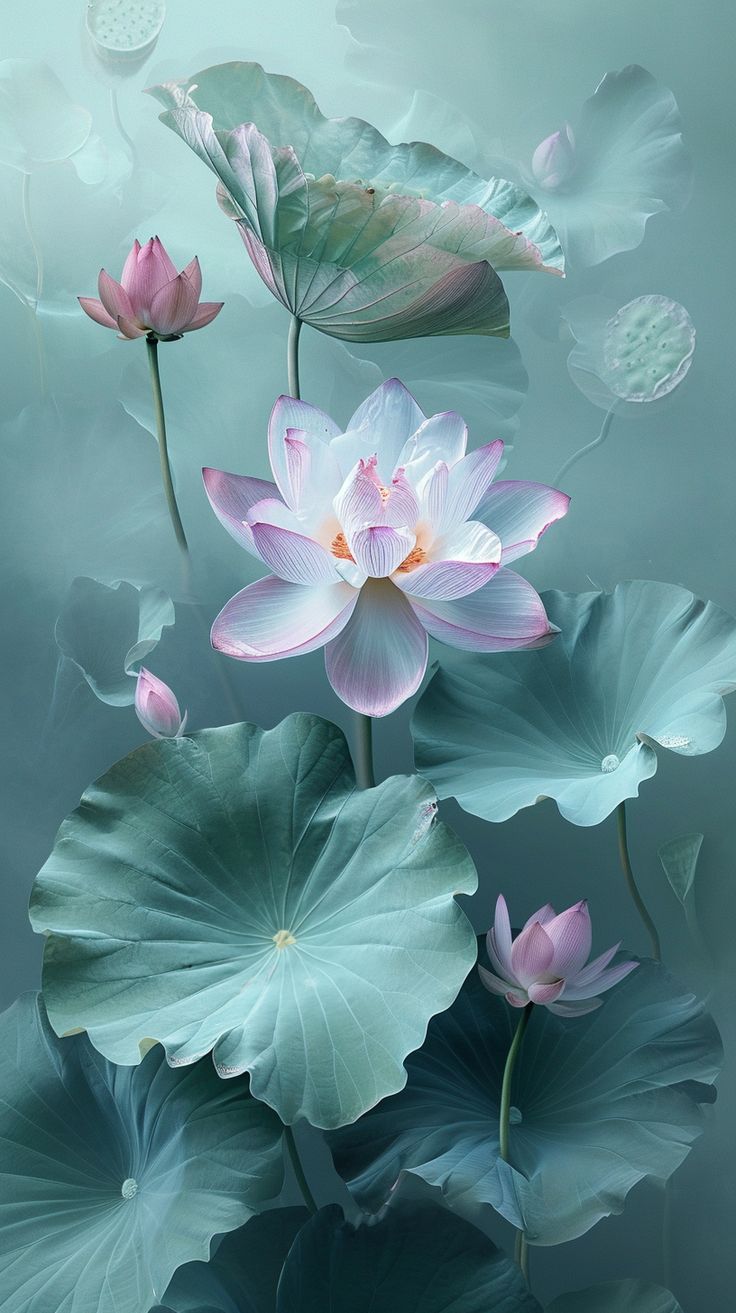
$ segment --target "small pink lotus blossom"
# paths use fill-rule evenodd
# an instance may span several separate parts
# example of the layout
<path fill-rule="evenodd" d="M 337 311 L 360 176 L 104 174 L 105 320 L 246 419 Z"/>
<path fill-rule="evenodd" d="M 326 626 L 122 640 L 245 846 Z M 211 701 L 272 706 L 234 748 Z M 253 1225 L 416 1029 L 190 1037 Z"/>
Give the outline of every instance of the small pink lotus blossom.
<path fill-rule="evenodd" d="M 150 734 L 157 738 L 179 738 L 184 732 L 187 719 L 187 711 L 182 717 L 177 699 L 169 687 L 145 668 L 141 667 L 138 673 L 135 700 L 135 708 L 139 721 Z"/>
<path fill-rule="evenodd" d="M 322 410 L 287 396 L 277 400 L 270 419 L 269 452 L 275 483 L 205 468 L 205 488 L 214 511 L 230 534 L 273 571 L 231 598 L 214 622 L 211 641 L 216 649 L 243 661 L 260 662 L 296 656 L 325 646 L 327 675 L 338 696 L 356 711 L 379 718 L 393 711 L 419 688 L 428 659 L 428 634 L 464 650 L 491 652 L 544 645 L 556 633 L 534 588 L 506 565 L 534 548 L 547 527 L 566 513 L 569 497 L 551 487 L 519 481 L 494 482 L 504 447 L 497 440 L 467 454 L 467 427 L 458 413 L 447 412 L 427 418 L 402 383 L 393 378 L 376 389 L 352 416 L 344 433 Z"/>
<path fill-rule="evenodd" d="M 558 915 L 548 903 L 531 916 L 517 937 L 513 940 L 507 905 L 503 896 L 498 896 L 494 924 L 487 934 L 486 944 L 493 971 L 479 965 L 478 969 L 483 983 L 490 992 L 504 997 L 511 1006 L 521 1009 L 531 1003 L 546 1006 L 551 1012 L 564 1016 L 582 1015 L 599 1007 L 602 1001 L 597 997 L 627 976 L 639 963 L 631 960 L 608 966 L 621 946 L 617 944 L 586 965 L 592 942 L 591 923 L 586 900 L 579 902 Z"/>
<path fill-rule="evenodd" d="M 576 167 L 575 141 L 572 129 L 567 122 L 562 129 L 550 135 L 536 147 L 532 159 L 532 172 L 537 183 L 551 191 L 560 187 L 570 178 Z"/>
<path fill-rule="evenodd" d="M 87 315 L 105 328 L 118 329 L 120 337 L 130 339 L 153 334 L 157 339 L 172 340 L 209 324 L 221 310 L 223 302 L 200 302 L 202 283 L 200 266 L 196 256 L 179 275 L 158 236 L 141 245 L 137 238 L 126 260 L 119 284 L 102 268 L 98 281 L 99 298 L 78 297 L 80 304 Z"/>

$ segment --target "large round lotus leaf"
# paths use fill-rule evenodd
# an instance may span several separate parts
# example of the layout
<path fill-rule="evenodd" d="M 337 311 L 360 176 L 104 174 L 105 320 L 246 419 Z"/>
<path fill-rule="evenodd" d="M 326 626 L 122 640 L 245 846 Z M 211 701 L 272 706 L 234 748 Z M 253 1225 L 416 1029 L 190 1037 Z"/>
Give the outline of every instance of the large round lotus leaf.
<path fill-rule="evenodd" d="M 451 1010 L 432 1022 L 424 1048 L 409 1059 L 407 1088 L 359 1121 L 329 1136 L 337 1168 L 364 1205 L 380 1206 L 403 1169 L 442 1189 L 451 1207 L 490 1204 L 538 1245 L 557 1244 L 583 1234 L 604 1216 L 621 1211 L 628 1191 L 645 1176 L 670 1177 L 702 1129 L 701 1102 L 711 1101 L 722 1052 L 714 1023 L 694 996 L 684 993 L 660 965 L 646 961 L 608 994 L 599 1010 L 574 1019 L 556 1017 L 542 1007 L 534 1008 L 515 1072 L 511 1098 L 510 1165 L 498 1159 L 499 1098 L 504 1065 L 519 1013 L 484 989 L 477 972 L 472 973 Z"/>
<path fill-rule="evenodd" d="M 117 706 L 132 704 L 135 698 L 136 685 L 134 677 L 140 664 L 159 642 L 164 627 L 175 624 L 175 611 L 171 599 L 161 588 L 138 587 L 122 579 L 111 586 L 92 578 L 79 577 L 72 582 L 55 627 L 55 637 L 62 654 L 76 665 L 94 693 L 103 702 Z"/>
<path fill-rule="evenodd" d="M 680 586 L 650 581 L 620 583 L 611 594 L 548 592 L 542 596 L 549 618 L 562 631 L 548 647 L 535 651 L 460 659 L 436 673 L 419 704 L 413 723 L 418 769 L 430 778 L 440 797 L 455 796 L 465 810 L 489 820 L 502 821 L 545 797 L 553 797 L 565 819 L 580 825 L 597 825 L 624 799 L 636 796 L 641 782 L 656 773 L 656 745 L 687 755 L 705 754 L 721 744 L 727 723 L 722 696 L 736 687 L 736 620 L 712 603 L 700 601 Z"/>
<path fill-rule="evenodd" d="M 560 1296 L 547 1307 L 544 1313 L 625 1313 L 683 1313 L 680 1304 L 670 1292 L 659 1286 L 637 1280 L 629 1279 L 604 1284 Z"/>
<path fill-rule="evenodd" d="M 529 1292 L 519 1270 L 477 1228 L 435 1203 L 394 1205 L 378 1220 L 355 1226 L 345 1221 L 337 1205 L 321 1209 L 299 1233 L 289 1254 L 279 1286 L 276 1313 L 366 1313 L 541 1313 L 539 1303 Z"/>
<path fill-rule="evenodd" d="M 296 713 L 269 732 L 244 724 L 203 731 L 183 740 L 148 744 L 123 760 L 86 792 L 78 810 L 65 822 L 36 884 L 31 913 L 36 930 L 52 932 L 45 952 L 45 992 L 50 1018 L 58 1033 L 84 1027 L 94 1045 L 112 1061 L 136 1064 L 149 1037 L 163 1043 L 172 1064 L 190 1063 L 213 1049 L 218 1072 L 225 1077 L 251 1071 L 253 1093 L 273 1106 L 287 1123 L 304 1116 L 317 1126 L 335 1126 L 351 1120 L 406 1082 L 403 1060 L 424 1038 L 429 1017 L 450 1005 L 475 959 L 475 937 L 453 894 L 474 892 L 478 878 L 465 848 L 445 826 L 435 821 L 434 792 L 417 777 L 394 777 L 372 790 L 357 791 L 345 738 L 336 727 L 313 716 Z"/>
<path fill-rule="evenodd" d="M 73 102 L 55 73 L 44 63 L 21 59 L 0 60 L 0 161 L 28 174 L 47 164 L 65 160 L 81 149 L 90 137 L 92 118 L 87 110 Z"/>
<path fill-rule="evenodd" d="M 524 179 L 556 228 L 567 260 L 577 268 L 599 264 L 618 252 L 634 249 L 642 242 L 648 218 L 656 213 L 680 210 L 690 197 L 692 170 L 682 140 L 680 115 L 673 93 L 639 65 L 630 65 L 617 72 L 608 72 L 573 123 L 574 146 L 562 181 L 550 186 Z"/>
<path fill-rule="evenodd" d="M 0 1226 L 3 1238 L 0 1266 L 0 1309 L 5 1313 L 81 1313 L 104 1309 L 116 1313 L 142 1313 L 159 1300 L 176 1268 L 191 1259 L 207 1259 L 213 1235 L 238 1227 L 282 1186 L 281 1125 L 270 1109 L 250 1098 L 245 1082 L 222 1084 L 208 1062 L 177 1072 L 167 1066 L 161 1047 L 152 1048 L 137 1068 L 117 1068 L 100 1057 L 83 1035 L 59 1041 L 47 1023 L 41 1002 L 27 994 L 0 1017 Z"/>
<path fill-rule="evenodd" d="M 199 1262 L 187 1264 L 177 1271 L 164 1297 L 163 1305 L 150 1313 L 205 1313 L 275 1313 L 277 1288 L 283 1265 L 293 1240 L 310 1215 L 304 1207 L 268 1210 L 223 1239 L 214 1257 L 207 1263 Z"/>

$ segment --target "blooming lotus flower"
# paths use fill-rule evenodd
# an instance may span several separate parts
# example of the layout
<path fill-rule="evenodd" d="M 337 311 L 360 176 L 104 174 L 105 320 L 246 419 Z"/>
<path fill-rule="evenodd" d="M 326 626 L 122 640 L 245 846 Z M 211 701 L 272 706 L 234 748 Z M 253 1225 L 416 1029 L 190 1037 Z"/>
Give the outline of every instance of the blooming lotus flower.
<path fill-rule="evenodd" d="M 479 964 L 478 968 L 483 984 L 491 993 L 503 996 L 512 1007 L 522 1008 L 531 1003 L 544 1005 L 552 1012 L 564 1016 L 578 1016 L 596 1009 L 602 1004 L 598 996 L 626 977 L 639 964 L 631 960 L 608 966 L 620 947 L 618 943 L 588 964 L 592 941 L 591 922 L 586 901 L 579 902 L 558 915 L 550 904 L 543 906 L 528 919 L 519 935 L 513 940 L 507 905 L 503 896 L 498 896 L 494 924 L 487 934 L 487 948 L 493 972 Z"/>
<path fill-rule="evenodd" d="M 180 737 L 183 733 L 186 725 L 187 713 L 182 717 L 177 699 L 169 687 L 145 668 L 141 666 L 137 679 L 135 698 L 135 709 L 139 720 L 145 729 L 155 738 Z"/>
<path fill-rule="evenodd" d="M 547 218 L 524 190 L 502 179 L 483 180 L 457 161 L 424 143 L 391 145 L 372 126 L 356 118 L 325 119 L 307 89 L 290 78 L 268 74 L 255 63 L 229 63 L 200 71 L 189 78 L 151 89 L 166 109 L 161 121 L 176 131 L 217 176 L 219 205 L 237 224 L 249 255 L 263 282 L 293 315 L 323 332 L 346 340 L 371 342 L 452 333 L 509 334 L 509 306 L 498 271 L 522 269 L 562 273 L 563 259 L 557 237 Z"/>
<path fill-rule="evenodd" d="M 286 396 L 276 400 L 269 426 L 269 452 L 275 483 L 205 468 L 205 488 L 215 513 L 234 538 L 274 571 L 231 598 L 212 625 L 213 647 L 241 660 L 258 662 L 290 657 L 325 647 L 327 674 L 336 693 L 353 709 L 372 716 L 386 716 L 416 691 L 426 670 L 429 633 L 456 647 L 488 652 L 546 644 L 555 632 L 533 587 L 504 565 L 533 548 L 548 525 L 565 514 L 570 498 L 554 489 L 529 482 L 493 482 L 504 446 L 496 440 L 466 455 L 467 429 L 460 415 L 450 411 L 427 418 L 402 383 L 393 378 L 376 389 L 356 411 L 344 433 L 322 410 Z"/>
<path fill-rule="evenodd" d="M 200 302 L 202 282 L 199 260 L 195 257 L 179 275 L 159 238 L 155 236 L 142 247 L 137 238 L 126 260 L 119 284 L 102 268 L 98 282 L 99 298 L 78 297 L 80 304 L 87 315 L 102 326 L 119 330 L 119 336 L 130 339 L 153 334 L 157 339 L 172 340 L 209 324 L 221 310 L 223 303 Z"/>

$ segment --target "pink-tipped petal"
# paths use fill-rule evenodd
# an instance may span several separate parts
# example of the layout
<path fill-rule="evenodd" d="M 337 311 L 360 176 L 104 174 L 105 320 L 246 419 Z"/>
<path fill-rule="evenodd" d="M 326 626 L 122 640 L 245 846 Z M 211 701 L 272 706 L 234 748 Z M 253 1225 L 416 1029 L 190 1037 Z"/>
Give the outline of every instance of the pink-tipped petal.
<path fill-rule="evenodd" d="M 395 582 L 405 593 L 419 598 L 446 600 L 464 597 L 482 587 L 498 571 L 502 550 L 501 543 L 494 533 L 476 521 L 469 521 L 435 540 L 431 548 L 428 561 L 404 572 L 397 573 Z"/>
<path fill-rule="evenodd" d="M 117 322 L 117 326 L 119 330 L 119 335 L 130 340 L 132 340 L 147 335 L 147 330 L 143 328 L 135 321 L 125 316 L 119 315 Z"/>
<path fill-rule="evenodd" d="M 393 574 L 402 561 L 408 556 L 415 544 L 415 537 L 413 533 L 385 525 L 377 525 L 353 533 L 350 538 L 351 550 L 357 565 L 368 577 L 383 578 Z"/>
<path fill-rule="evenodd" d="M 553 946 L 554 954 L 551 969 L 562 977 L 575 977 L 589 959 L 592 943 L 592 927 L 587 902 L 583 900 L 558 915 L 545 926 L 545 931 Z"/>
<path fill-rule="evenodd" d="M 344 582 L 314 588 L 292 583 L 274 576 L 269 576 L 248 586 L 229 601 L 217 617 L 212 627 L 211 640 L 214 648 L 236 658 L 253 662 L 280 659 L 316 650 L 335 637 L 346 624 L 360 595 Z"/>
<path fill-rule="evenodd" d="M 501 974 L 506 974 L 510 978 L 512 974 L 511 956 L 512 942 L 512 934 L 508 909 L 505 898 L 499 894 L 496 905 L 493 928 L 489 933 L 497 959 L 502 969 Z"/>
<path fill-rule="evenodd" d="M 554 919 L 556 915 L 555 911 L 551 904 L 547 903 L 526 920 L 524 925 L 524 929 L 536 922 L 544 926 L 550 921 Z"/>
<path fill-rule="evenodd" d="M 283 497 L 288 500 L 290 487 L 286 465 L 284 441 L 289 431 L 301 431 L 303 435 L 317 438 L 326 443 L 340 432 L 339 428 L 325 412 L 300 400 L 283 395 L 275 401 L 269 420 L 268 431 L 269 458 L 275 480 Z"/>
<path fill-rule="evenodd" d="M 183 272 L 157 291 L 152 298 L 148 320 L 150 328 L 161 336 L 167 336 L 182 333 L 194 315 L 198 302 L 198 293 L 189 278 Z"/>
<path fill-rule="evenodd" d="M 126 286 L 133 310 L 133 317 L 140 319 L 142 323 L 150 324 L 151 309 L 155 294 L 178 276 L 176 269 L 158 238 L 152 238 L 139 248 L 134 265 L 126 263 Z"/>
<path fill-rule="evenodd" d="M 568 495 L 552 487 L 523 481 L 503 481 L 493 485 L 477 510 L 477 517 L 493 529 L 503 544 L 503 565 L 533 550 L 548 527 L 566 514 L 571 500 Z"/>
<path fill-rule="evenodd" d="M 259 555 L 254 545 L 252 531 L 247 522 L 248 513 L 256 504 L 264 499 L 275 499 L 278 491 L 275 484 L 268 481 L 206 467 L 202 471 L 204 486 L 209 501 L 219 521 L 236 541 L 254 555 Z"/>
<path fill-rule="evenodd" d="M 197 302 L 198 304 L 201 295 L 202 285 L 202 278 L 201 269 L 198 258 L 196 255 L 181 272 L 181 276 L 188 279 L 192 287 L 196 292 Z"/>
<path fill-rule="evenodd" d="M 508 991 L 509 986 L 509 982 L 502 979 L 498 976 L 481 965 L 478 965 L 478 971 L 483 985 L 492 993 L 499 996 L 505 996 Z"/>
<path fill-rule="evenodd" d="M 394 475 L 390 485 L 383 489 L 384 504 L 383 509 L 383 515 L 384 523 L 397 528 L 415 525 L 419 516 L 419 503 L 413 487 L 406 477 L 403 469 L 399 468 Z"/>
<path fill-rule="evenodd" d="M 636 961 L 625 961 L 600 973 L 598 977 L 581 985 L 578 979 L 565 988 L 564 999 L 569 1000 L 582 1000 L 594 997 L 610 989 L 626 977 L 640 964 Z"/>
<path fill-rule="evenodd" d="M 518 1008 L 523 1008 L 527 1006 L 529 1002 L 528 994 L 512 991 L 506 993 L 505 998 L 509 1005 Z"/>
<path fill-rule="evenodd" d="M 117 325 L 118 320 L 121 316 L 132 321 L 136 318 L 130 299 L 124 288 L 102 268 L 98 278 L 98 291 L 100 300 L 104 308 Z"/>
<path fill-rule="evenodd" d="M 203 328 L 213 321 L 219 313 L 223 307 L 224 302 L 200 302 L 196 311 L 186 327 L 186 332 L 191 332 Z"/>
<path fill-rule="evenodd" d="M 562 979 L 546 983 L 533 983 L 529 985 L 527 990 L 530 1002 L 541 1005 L 547 1005 L 555 1000 L 559 997 L 563 990 L 565 983 Z"/>
<path fill-rule="evenodd" d="M 590 962 L 569 981 L 569 986 L 585 986 L 602 974 L 605 969 L 620 949 L 621 940 L 599 956 Z"/>
<path fill-rule="evenodd" d="M 502 456 L 505 444 L 500 440 L 496 440 L 468 454 L 450 468 L 448 490 L 442 527 L 445 531 L 471 518 L 479 505 L 486 497 Z"/>
<path fill-rule="evenodd" d="M 162 681 L 141 666 L 137 679 L 135 698 L 135 709 L 139 720 L 145 729 L 155 737 L 177 737 L 182 733 L 186 717 L 182 718 L 178 702 L 172 690 Z"/>
<path fill-rule="evenodd" d="M 529 927 L 524 929 L 514 941 L 511 952 L 511 964 L 514 978 L 524 989 L 533 981 L 550 970 L 553 961 L 554 949 L 545 929 L 538 923 L 534 923 Z"/>
<path fill-rule="evenodd" d="M 371 465 L 360 461 L 353 471 L 349 474 L 333 502 L 334 511 L 350 544 L 353 534 L 367 527 L 381 523 L 383 518 L 383 501 L 376 481 L 371 476 Z"/>
<path fill-rule="evenodd" d="M 101 301 L 96 298 L 90 297 L 78 297 L 79 304 L 88 316 L 97 323 L 107 328 L 118 329 L 117 321 L 107 312 Z"/>
<path fill-rule="evenodd" d="M 353 436 L 361 430 L 366 433 L 371 452 L 377 452 L 382 477 L 389 481 L 400 462 L 400 457 L 407 441 L 425 421 L 425 416 L 413 396 L 399 379 L 391 378 L 380 385 L 364 400 L 349 420 L 344 437 L 335 443 L 340 459 L 347 462 L 343 469 L 350 468 L 360 456 L 365 454 L 363 449 L 354 449 Z"/>
<path fill-rule="evenodd" d="M 279 577 L 297 584 L 314 585 L 339 581 L 334 559 L 318 544 L 308 537 L 281 526 L 254 520 L 252 512 L 249 521 L 256 550 L 266 565 Z"/>
<path fill-rule="evenodd" d="M 463 598 L 447 601 L 411 598 L 411 603 L 419 619 L 432 636 L 463 650 L 492 652 L 544 645 L 552 639 L 557 631 L 549 622 L 540 597 L 526 580 L 508 569 L 500 569 L 483 587 Z"/>
<path fill-rule="evenodd" d="M 141 250 L 141 245 L 138 239 L 136 238 L 125 262 L 120 280 L 122 286 L 129 294 L 131 285 L 134 280 L 138 257 Z M 176 270 L 174 269 L 171 276 L 175 276 Z"/>
<path fill-rule="evenodd" d="M 325 655 L 328 678 L 337 694 L 347 705 L 363 714 L 380 717 L 391 713 L 417 690 L 425 672 L 428 653 L 427 637 L 401 592 L 388 580 L 369 580 L 360 591 L 358 603 L 349 622 L 340 634 L 328 644 Z"/>

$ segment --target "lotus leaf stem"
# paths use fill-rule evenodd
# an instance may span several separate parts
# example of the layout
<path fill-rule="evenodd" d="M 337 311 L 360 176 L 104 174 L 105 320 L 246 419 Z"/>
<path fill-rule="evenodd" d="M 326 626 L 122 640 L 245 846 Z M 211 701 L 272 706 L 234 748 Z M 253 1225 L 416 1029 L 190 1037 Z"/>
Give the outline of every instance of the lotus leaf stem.
<path fill-rule="evenodd" d="M 627 827 L 625 803 L 623 800 L 617 807 L 618 842 L 620 859 L 629 892 L 649 936 L 652 948 L 652 957 L 660 963 L 662 959 L 660 939 L 656 926 L 644 903 L 636 883 L 630 859 L 627 838 Z"/>
<path fill-rule="evenodd" d="M 315 1214 L 318 1210 L 318 1206 L 309 1186 L 296 1143 L 292 1126 L 286 1125 L 284 1129 L 284 1139 L 293 1172 L 306 1206 L 311 1213 Z"/>
<path fill-rule="evenodd" d="M 585 455 L 605 442 L 611 427 L 617 402 L 615 400 L 606 413 L 598 436 L 590 443 L 576 451 L 568 460 L 564 462 L 554 479 L 554 485 L 557 486 L 574 464 Z"/>

